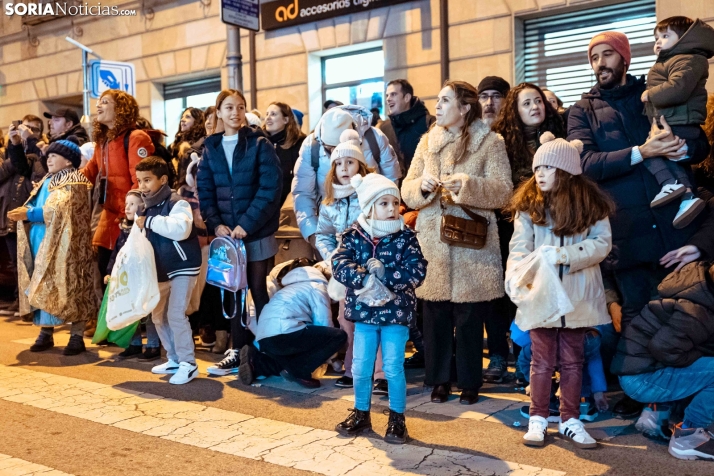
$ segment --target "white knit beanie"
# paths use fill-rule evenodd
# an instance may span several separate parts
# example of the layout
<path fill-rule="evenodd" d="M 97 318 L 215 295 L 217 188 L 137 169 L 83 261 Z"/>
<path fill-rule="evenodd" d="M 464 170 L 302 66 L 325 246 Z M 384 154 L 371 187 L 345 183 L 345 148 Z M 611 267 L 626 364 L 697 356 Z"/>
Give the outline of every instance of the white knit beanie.
<path fill-rule="evenodd" d="M 353 117 L 347 112 L 338 108 L 332 108 L 322 115 L 320 127 L 320 139 L 323 144 L 329 146 L 337 146 L 340 142 L 340 137 L 343 131 L 353 128 Z"/>
<path fill-rule="evenodd" d="M 363 177 L 357 174 L 351 178 L 351 183 L 357 193 L 360 207 L 363 213 L 366 217 L 370 216 L 371 210 L 374 203 L 381 197 L 385 195 L 392 195 L 400 200 L 400 193 L 396 184 L 384 176 L 376 173 L 370 173 Z"/>
<path fill-rule="evenodd" d="M 561 138 L 556 138 L 552 132 L 546 132 L 539 137 L 541 145 L 537 150 L 534 156 L 532 167 L 533 172 L 535 172 L 536 167 L 545 165 L 554 167 L 565 171 L 573 175 L 578 175 L 582 174 L 582 169 L 580 155 L 583 149 L 583 143 L 579 140 L 568 141 Z"/>
<path fill-rule="evenodd" d="M 361 162 L 366 165 L 366 160 L 362 151 L 360 143 L 359 134 L 356 130 L 348 129 L 342 132 L 339 139 L 340 143 L 336 146 L 331 155 L 330 160 L 331 164 L 338 159 L 343 158 L 353 158 Z"/>
<path fill-rule="evenodd" d="M 256 126 L 261 128 L 262 124 L 261 119 L 256 115 L 255 114 L 250 112 L 246 112 L 245 114 L 245 118 L 248 125 Z"/>

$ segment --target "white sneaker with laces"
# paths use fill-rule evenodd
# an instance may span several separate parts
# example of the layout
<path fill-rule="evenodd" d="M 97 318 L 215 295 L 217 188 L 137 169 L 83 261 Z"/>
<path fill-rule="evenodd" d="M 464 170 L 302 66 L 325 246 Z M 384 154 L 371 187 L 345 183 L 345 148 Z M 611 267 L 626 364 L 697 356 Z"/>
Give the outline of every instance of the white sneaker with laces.
<path fill-rule="evenodd" d="M 689 225 L 705 208 L 705 202 L 699 198 L 694 198 L 681 201 L 679 210 L 673 221 L 673 227 L 676 229 L 682 229 Z"/>
<path fill-rule="evenodd" d="M 207 373 L 210 375 L 222 376 L 239 373 L 240 360 L 239 357 L 239 350 L 229 349 L 224 352 L 225 358 L 218 363 L 207 368 Z"/>
<path fill-rule="evenodd" d="M 198 374 L 198 370 L 197 365 L 187 362 L 181 362 L 179 365 L 178 371 L 173 375 L 169 381 L 169 383 L 178 385 L 185 384 L 189 382 L 195 378 Z"/>
<path fill-rule="evenodd" d="M 168 361 L 162 364 L 152 367 L 152 373 L 157 374 L 175 374 L 179 368 L 179 364 L 169 359 Z"/>
<path fill-rule="evenodd" d="M 663 206 L 679 198 L 686 193 L 686 187 L 682 184 L 674 183 L 676 184 L 668 184 L 664 185 L 659 193 L 655 196 L 650 205 L 651 208 L 655 208 Z"/>
<path fill-rule="evenodd" d="M 573 418 L 564 423 L 562 421 L 559 425 L 559 432 L 561 436 L 570 441 L 577 447 L 583 449 L 597 448 L 597 442 L 588 433 L 585 429 L 583 424 L 580 420 Z"/>
<path fill-rule="evenodd" d="M 538 416 L 533 416 L 529 418 L 529 426 L 528 431 L 523 438 L 523 445 L 530 446 L 540 447 L 544 446 L 544 439 L 547 433 L 548 423 L 545 418 Z"/>

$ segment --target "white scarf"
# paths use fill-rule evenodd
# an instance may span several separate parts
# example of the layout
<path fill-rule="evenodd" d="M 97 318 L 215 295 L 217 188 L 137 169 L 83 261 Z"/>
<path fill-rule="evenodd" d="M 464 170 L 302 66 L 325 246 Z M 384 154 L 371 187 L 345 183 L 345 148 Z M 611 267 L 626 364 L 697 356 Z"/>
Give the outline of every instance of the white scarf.
<path fill-rule="evenodd" d="M 384 220 L 368 219 L 362 212 L 358 218 L 358 222 L 362 227 L 372 238 L 376 238 L 378 239 L 391 234 L 404 230 L 404 221 L 401 215 L 398 220 Z"/>
<path fill-rule="evenodd" d="M 333 191 L 333 197 L 337 200 L 351 196 L 355 191 L 354 187 L 350 184 L 345 185 L 332 183 Z"/>

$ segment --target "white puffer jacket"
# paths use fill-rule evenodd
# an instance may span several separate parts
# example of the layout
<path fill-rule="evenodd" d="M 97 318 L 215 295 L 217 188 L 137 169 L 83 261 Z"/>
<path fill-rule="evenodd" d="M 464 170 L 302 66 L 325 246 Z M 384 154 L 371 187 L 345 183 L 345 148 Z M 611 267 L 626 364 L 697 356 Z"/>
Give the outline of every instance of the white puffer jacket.
<path fill-rule="evenodd" d="M 563 286 L 575 309 L 558 320 L 544 327 L 563 327 L 572 328 L 591 327 L 611 322 L 607 309 L 604 288 L 599 264 L 606 258 L 612 247 L 611 230 L 608 217 L 600 221 L 590 227 L 586 233 L 561 238 L 553 234 L 551 227 L 535 225 L 527 214 L 518 213 L 514 221 L 514 233 L 509 245 L 510 252 L 507 263 L 507 273 L 517 263 L 523 259 L 541 245 L 557 246 L 557 253 L 563 269 Z M 520 309 L 515 317 L 519 320 Z"/>
<path fill-rule="evenodd" d="M 312 267 L 301 267 L 291 271 L 283 278 L 282 283 L 284 287 L 274 294 L 262 311 L 255 332 L 256 342 L 265 338 L 292 333 L 303 329 L 308 325 L 325 326 L 332 327 L 332 317 L 329 297 L 327 291 L 327 279 L 320 271 Z"/>

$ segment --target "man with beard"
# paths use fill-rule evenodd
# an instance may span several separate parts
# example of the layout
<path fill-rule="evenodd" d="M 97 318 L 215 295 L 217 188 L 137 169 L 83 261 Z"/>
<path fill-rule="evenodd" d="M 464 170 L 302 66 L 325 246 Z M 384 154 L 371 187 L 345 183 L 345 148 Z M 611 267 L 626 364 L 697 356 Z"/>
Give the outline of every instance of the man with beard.
<path fill-rule="evenodd" d="M 604 32 L 593 37 L 588 48 L 589 59 L 598 83 L 571 108 L 568 120 L 568 141 L 580 139 L 585 146 L 581 155 L 583 172 L 598 183 L 616 202 L 616 213 L 611 218 L 613 249 L 603 265 L 610 270 L 622 297 L 622 331 L 626 329 L 629 323 L 657 293 L 657 286 L 669 272 L 658 261 L 668 252 L 683 246 L 699 226 L 698 220 L 679 231 L 670 225 L 679 208 L 677 202 L 658 208 L 650 209 L 650 203 L 661 188 L 641 162 L 654 157 L 680 158 L 679 164 L 695 164 L 705 158 L 702 145 L 690 148 L 687 157 L 682 157 L 681 147 L 685 142 L 673 135 L 665 120 L 661 119 L 662 128 L 648 123 L 640 98 L 646 88 L 644 77 L 636 78 L 626 73 L 631 61 L 630 45 L 625 34 L 618 32 Z M 642 405 L 627 399 L 615 406 L 615 413 L 634 415 L 641 409 Z"/>
<path fill-rule="evenodd" d="M 510 90 L 510 84 L 503 78 L 496 76 L 486 76 L 479 84 L 477 89 L 479 94 L 478 98 L 482 108 L 482 119 L 487 125 L 492 126 L 499 114 L 503 100 Z"/>

